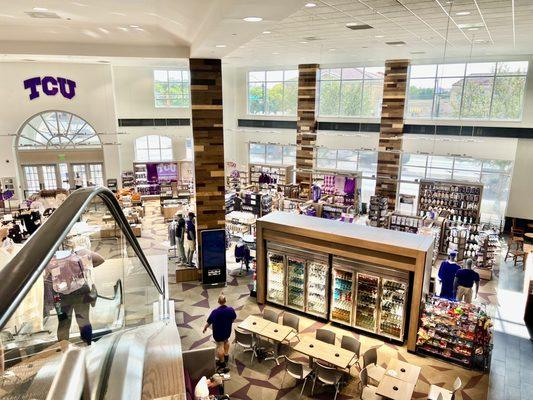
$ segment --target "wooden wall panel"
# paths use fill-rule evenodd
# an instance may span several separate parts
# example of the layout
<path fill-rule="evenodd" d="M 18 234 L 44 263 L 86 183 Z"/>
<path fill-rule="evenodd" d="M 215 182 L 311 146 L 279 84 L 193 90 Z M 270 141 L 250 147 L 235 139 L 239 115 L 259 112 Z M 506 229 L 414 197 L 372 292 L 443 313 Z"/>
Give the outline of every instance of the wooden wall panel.
<path fill-rule="evenodd" d="M 193 132 L 196 208 L 198 237 L 200 237 L 199 232 L 206 229 L 225 229 L 224 170 L 223 114 L 221 60 L 215 59 L 190 59 L 191 87 L 192 127 Z"/>
<path fill-rule="evenodd" d="M 407 84 L 407 79 L 409 60 L 388 60 L 385 65 L 385 74 L 383 92 L 383 97 L 378 155 L 377 175 L 376 186 L 376 195 L 385 196 L 389 198 L 389 209 L 394 210 L 396 203 L 396 198 L 399 186 L 398 180 L 400 176 L 400 153 L 402 149 L 402 140 L 404 124 L 404 114 Z"/>
<path fill-rule="evenodd" d="M 312 169 L 314 166 L 314 149 L 316 144 L 317 130 L 316 107 L 317 79 L 319 64 L 303 64 L 298 66 L 299 73 L 298 86 L 297 127 L 296 170 Z M 296 173 L 296 181 L 305 187 L 305 183 L 309 180 L 309 174 Z"/>

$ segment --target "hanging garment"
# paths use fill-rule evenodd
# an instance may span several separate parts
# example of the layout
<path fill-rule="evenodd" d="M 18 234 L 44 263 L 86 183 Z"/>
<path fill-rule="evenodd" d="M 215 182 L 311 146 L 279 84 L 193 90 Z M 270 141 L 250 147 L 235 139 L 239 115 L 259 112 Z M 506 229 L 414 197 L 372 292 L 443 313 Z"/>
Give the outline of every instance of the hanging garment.
<path fill-rule="evenodd" d="M 344 193 L 348 195 L 354 195 L 355 191 L 355 183 L 356 183 L 355 179 L 345 178 L 344 187 Z"/>
<path fill-rule="evenodd" d="M 335 176 L 333 175 L 325 175 L 324 178 L 323 189 L 324 193 L 329 194 L 334 194 L 335 192 Z"/>
<path fill-rule="evenodd" d="M 313 185 L 312 190 L 312 199 L 314 202 L 318 202 L 320 200 L 321 196 L 321 188 L 317 185 Z"/>

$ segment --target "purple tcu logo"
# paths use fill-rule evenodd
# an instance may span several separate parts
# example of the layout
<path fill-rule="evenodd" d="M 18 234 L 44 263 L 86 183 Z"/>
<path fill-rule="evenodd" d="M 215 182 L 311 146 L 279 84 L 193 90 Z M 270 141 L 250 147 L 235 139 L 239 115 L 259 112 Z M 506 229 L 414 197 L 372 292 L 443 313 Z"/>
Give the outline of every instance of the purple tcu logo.
<path fill-rule="evenodd" d="M 65 78 L 59 77 L 55 78 L 50 76 L 46 76 L 42 78 L 38 77 L 30 78 L 24 81 L 24 89 L 30 89 L 29 99 L 32 100 L 39 97 L 40 95 L 38 88 L 40 85 L 42 88 L 42 92 L 49 96 L 55 96 L 59 91 L 64 98 L 72 99 L 75 95 L 76 82 Z"/>

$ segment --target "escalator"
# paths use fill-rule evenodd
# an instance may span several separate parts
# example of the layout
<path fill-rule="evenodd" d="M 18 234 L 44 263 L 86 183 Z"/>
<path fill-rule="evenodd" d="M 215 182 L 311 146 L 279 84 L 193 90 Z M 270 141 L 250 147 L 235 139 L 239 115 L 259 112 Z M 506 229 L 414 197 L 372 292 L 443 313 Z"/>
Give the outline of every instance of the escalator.
<path fill-rule="evenodd" d="M 0 399 L 124 399 L 185 398 L 183 368 L 180 339 L 173 317 L 174 308 L 168 299 L 167 275 L 158 257 L 145 255 L 114 195 L 107 188 L 89 188 L 76 190 L 22 246 L 5 241 L 0 246 L 0 288 Z"/>

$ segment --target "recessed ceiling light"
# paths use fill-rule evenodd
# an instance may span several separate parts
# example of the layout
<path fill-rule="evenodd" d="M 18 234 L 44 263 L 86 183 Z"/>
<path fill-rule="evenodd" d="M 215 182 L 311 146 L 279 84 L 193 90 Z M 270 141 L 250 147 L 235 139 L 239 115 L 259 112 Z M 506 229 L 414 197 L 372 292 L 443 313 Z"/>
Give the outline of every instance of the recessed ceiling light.
<path fill-rule="evenodd" d="M 305 41 L 301 41 L 298 43 L 302 44 L 306 44 L 309 42 Z"/>
<path fill-rule="evenodd" d="M 278 55 L 281 53 L 277 52 L 273 52 L 272 54 L 274 55 Z"/>
<path fill-rule="evenodd" d="M 35 7 L 34 6 L 33 11 L 38 12 L 45 12 L 49 10 L 47 8 L 39 7 Z"/>
<path fill-rule="evenodd" d="M 104 28 L 100 27 L 97 29 L 103 33 L 108 34 L 110 33 L 109 30 L 108 30 Z"/>
<path fill-rule="evenodd" d="M 334 48 L 330 48 L 329 51 L 336 51 L 336 49 Z"/>
<path fill-rule="evenodd" d="M 140 26 L 138 25 L 128 25 L 132 28 L 140 28 Z"/>
<path fill-rule="evenodd" d="M 472 27 L 467 29 L 470 31 L 476 31 L 480 29 L 477 27 Z"/>
<path fill-rule="evenodd" d="M 227 46 L 224 44 L 219 44 L 214 47 L 218 48 L 224 48 Z"/>
<path fill-rule="evenodd" d="M 469 15 L 472 13 L 468 11 L 462 11 L 460 12 L 455 12 L 457 13 L 454 15 L 460 16 L 464 16 Z"/>
<path fill-rule="evenodd" d="M 317 6 L 317 4 L 316 3 L 308 2 L 310 3 L 306 3 L 305 6 L 305 7 L 309 8 L 313 8 Z"/>
<path fill-rule="evenodd" d="M 238 47 L 242 49 L 246 47 L 244 45 L 240 45 L 242 46 L 240 46 Z"/>
<path fill-rule="evenodd" d="M 251 17 L 247 17 L 243 18 L 244 21 L 249 22 L 260 22 L 264 19 L 260 17 L 256 17 L 252 16 Z"/>
<path fill-rule="evenodd" d="M 350 22 L 345 24 L 346 27 L 351 27 L 356 26 L 359 24 L 355 22 Z"/>
<path fill-rule="evenodd" d="M 273 32 L 266 30 L 268 31 L 264 31 L 261 33 L 266 34 L 270 34 Z"/>
<path fill-rule="evenodd" d="M 385 35 L 375 35 L 375 38 L 381 38 L 385 37 Z"/>
<path fill-rule="evenodd" d="M 130 30 L 126 27 L 118 27 L 119 30 L 125 31 L 129 31 Z"/>

